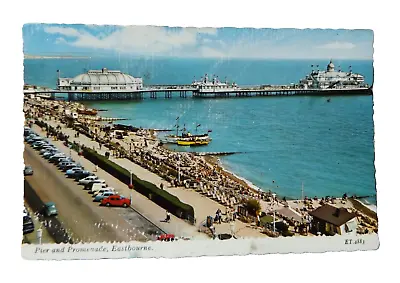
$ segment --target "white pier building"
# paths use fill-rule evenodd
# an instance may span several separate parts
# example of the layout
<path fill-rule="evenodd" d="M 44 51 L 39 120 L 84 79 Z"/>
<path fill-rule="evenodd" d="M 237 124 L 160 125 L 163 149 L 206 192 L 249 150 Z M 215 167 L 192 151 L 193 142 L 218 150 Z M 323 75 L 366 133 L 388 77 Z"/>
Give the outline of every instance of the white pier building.
<path fill-rule="evenodd" d="M 57 86 L 59 90 L 66 91 L 80 91 L 95 92 L 120 93 L 138 91 L 143 89 L 143 78 L 136 78 L 130 75 L 125 74 L 118 70 L 109 70 L 104 68 L 100 70 L 89 70 L 87 73 L 81 74 L 73 78 L 61 78 L 59 70 L 57 71 L 58 75 Z"/>
<path fill-rule="evenodd" d="M 300 81 L 300 86 L 304 89 L 345 89 L 368 88 L 368 84 L 365 84 L 364 78 L 362 75 L 354 73 L 350 70 L 349 72 L 344 72 L 340 70 L 336 72 L 332 59 L 327 66 L 326 71 L 318 70 L 314 70 L 305 78 Z"/>

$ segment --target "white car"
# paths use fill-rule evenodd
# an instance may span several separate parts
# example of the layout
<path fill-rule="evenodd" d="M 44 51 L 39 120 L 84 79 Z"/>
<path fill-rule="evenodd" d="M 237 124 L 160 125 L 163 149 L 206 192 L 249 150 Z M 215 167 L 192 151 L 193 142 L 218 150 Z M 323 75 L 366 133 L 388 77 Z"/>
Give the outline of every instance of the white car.
<path fill-rule="evenodd" d="M 92 194 L 96 193 L 102 189 L 108 188 L 108 186 L 106 184 L 96 183 L 94 184 L 93 185 L 90 191 L 88 192 Z"/>
<path fill-rule="evenodd" d="M 115 192 L 113 188 L 109 187 L 104 187 L 106 188 L 103 188 L 93 193 L 93 197 L 98 196 L 96 195 L 102 194 L 106 192 L 114 192 L 112 193 L 117 194 L 117 192 Z"/>
<path fill-rule="evenodd" d="M 79 181 L 78 183 L 82 185 L 84 185 L 88 184 L 88 183 L 99 179 L 98 176 L 89 176 L 80 180 Z"/>

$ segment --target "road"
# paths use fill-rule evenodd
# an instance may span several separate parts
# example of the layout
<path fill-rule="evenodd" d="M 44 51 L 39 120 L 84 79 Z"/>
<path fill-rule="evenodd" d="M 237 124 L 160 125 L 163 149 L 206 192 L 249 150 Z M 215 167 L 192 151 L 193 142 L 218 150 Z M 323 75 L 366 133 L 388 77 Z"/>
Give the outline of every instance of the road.
<path fill-rule="evenodd" d="M 37 230 L 41 228 L 42 230 L 42 236 L 41 243 L 44 244 L 55 243 L 54 239 L 51 236 L 46 229 L 44 224 L 29 205 L 28 203 L 24 202 L 25 207 L 29 213 L 34 224 L 34 231 L 28 234 L 23 235 L 23 243 L 31 244 L 35 244 L 38 243 L 37 234 Z"/>
<path fill-rule="evenodd" d="M 133 225 L 139 221 L 133 210 L 124 208 L 111 208 L 103 207 L 96 203 L 92 202 L 91 196 L 78 185 L 74 180 L 66 178 L 63 172 L 59 171 L 56 166 L 50 163 L 42 157 L 33 149 L 29 145 L 25 145 L 24 157 L 25 163 L 31 165 L 34 170 L 34 175 L 25 177 L 27 181 L 39 196 L 43 202 L 51 201 L 55 203 L 59 213 L 58 218 L 71 237 L 74 243 L 81 242 L 92 242 L 113 241 L 120 242 L 136 240 L 139 241 L 151 240 L 151 235 L 145 234 L 148 232 L 155 233 L 154 229 L 149 229 L 143 226 L 148 225 L 144 219 L 139 225 Z M 130 219 L 129 223 L 126 219 Z"/>

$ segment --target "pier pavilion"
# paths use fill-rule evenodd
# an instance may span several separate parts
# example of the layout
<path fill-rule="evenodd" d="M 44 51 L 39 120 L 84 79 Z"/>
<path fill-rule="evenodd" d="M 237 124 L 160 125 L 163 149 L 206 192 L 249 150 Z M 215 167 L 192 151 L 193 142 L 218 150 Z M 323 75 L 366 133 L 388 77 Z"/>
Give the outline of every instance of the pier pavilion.
<path fill-rule="evenodd" d="M 109 70 L 105 68 L 99 70 L 90 70 L 86 73 L 80 74 L 73 78 L 61 78 L 59 70 L 57 71 L 58 73 L 57 88 L 61 91 L 84 91 L 98 93 L 129 92 L 138 91 L 143 88 L 143 82 L 142 78 L 136 78 L 130 75 L 125 74 L 118 70 Z"/>

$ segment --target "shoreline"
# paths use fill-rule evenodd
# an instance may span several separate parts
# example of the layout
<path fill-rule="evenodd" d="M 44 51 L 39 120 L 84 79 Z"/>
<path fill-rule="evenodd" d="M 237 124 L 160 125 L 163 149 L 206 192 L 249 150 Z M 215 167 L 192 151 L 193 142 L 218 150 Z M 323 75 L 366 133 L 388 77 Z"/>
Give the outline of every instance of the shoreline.
<path fill-rule="evenodd" d="M 277 199 L 282 199 L 284 198 L 288 200 L 299 200 L 299 198 L 285 196 L 277 192 L 272 189 L 262 188 L 256 185 L 251 181 L 240 175 L 230 170 L 221 162 L 220 158 L 224 156 L 206 155 L 201 155 L 203 158 L 203 160 L 213 166 L 217 167 L 221 173 L 235 181 L 251 191 L 256 194 L 261 194 L 259 193 L 268 194 L 275 194 Z M 144 129 L 150 131 L 152 138 L 158 141 L 162 141 L 158 136 L 159 130 L 151 128 Z M 181 151 L 176 151 L 168 148 L 168 144 L 164 144 L 161 146 L 171 154 L 175 153 L 190 154 L 189 152 Z M 376 211 L 377 202 L 369 204 L 376 209 L 372 211 Z M 330 196 L 336 198 L 342 198 L 342 196 Z M 321 195 L 317 198 L 321 198 L 326 197 Z M 84 105 L 84 104 L 77 102 L 80 105 Z M 165 131 L 164 129 L 160 131 Z M 361 198 L 361 203 L 363 198 Z M 370 209 L 372 208 L 366 206 Z M 99 116 L 98 114 L 95 116 Z"/>
<path fill-rule="evenodd" d="M 237 173 L 231 171 L 220 161 L 220 156 L 210 155 L 201 155 L 202 159 L 209 164 L 217 168 L 220 173 L 241 185 L 246 189 L 257 195 L 262 194 L 275 194 L 278 199 L 297 200 L 297 198 L 294 198 L 283 195 L 273 190 L 274 189 L 261 188 L 254 184 L 249 180 L 242 176 Z M 99 113 L 91 117 L 87 117 L 81 116 L 85 119 L 90 120 L 95 123 L 99 123 L 101 125 L 106 126 L 109 124 L 114 124 L 114 122 L 118 123 L 118 120 L 130 120 L 125 118 L 103 117 Z M 76 108 L 85 108 L 92 107 L 80 102 L 75 102 L 59 101 L 57 102 L 66 103 L 69 107 Z M 142 129 L 149 132 L 152 139 L 159 142 L 163 140 L 158 138 L 159 129 L 147 128 Z M 162 148 L 167 151 L 171 154 L 175 154 L 177 153 L 186 155 L 190 155 L 191 153 L 183 151 L 176 151 L 168 148 L 168 144 L 163 144 Z M 336 198 L 340 198 L 343 196 L 331 196 Z M 318 198 L 326 197 L 321 195 Z M 371 205 L 375 205 L 376 208 L 376 203 L 372 203 Z"/>

